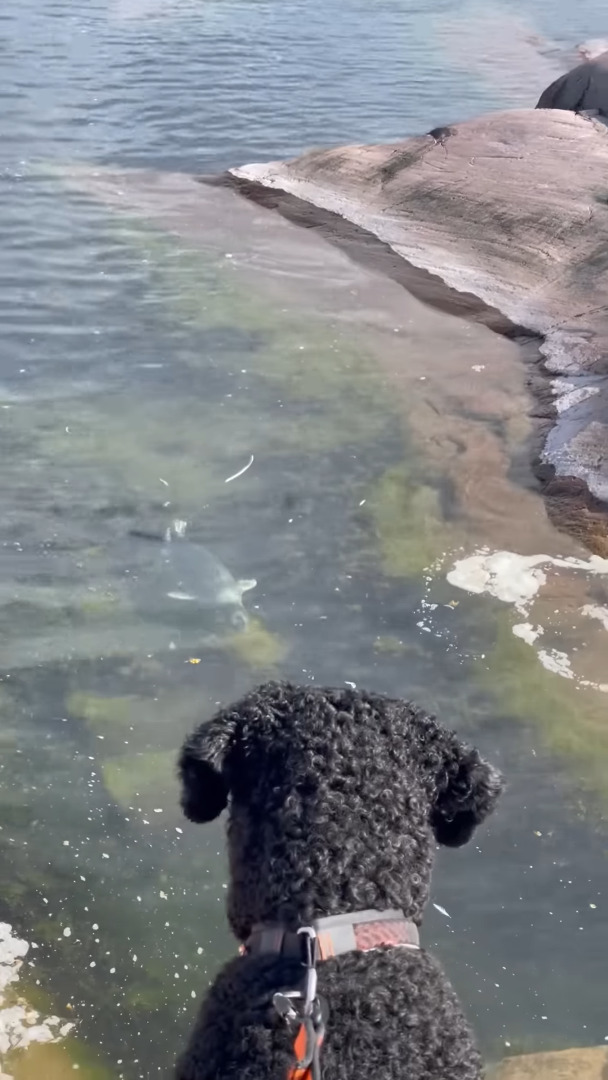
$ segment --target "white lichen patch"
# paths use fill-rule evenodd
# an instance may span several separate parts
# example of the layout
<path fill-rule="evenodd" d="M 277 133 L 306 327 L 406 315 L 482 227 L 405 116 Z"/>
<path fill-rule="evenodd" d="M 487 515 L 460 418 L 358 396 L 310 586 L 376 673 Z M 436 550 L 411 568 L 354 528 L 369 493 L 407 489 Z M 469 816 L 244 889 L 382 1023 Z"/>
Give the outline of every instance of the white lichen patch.
<path fill-rule="evenodd" d="M 17 985 L 24 960 L 29 950 L 29 943 L 17 937 L 8 923 L 0 923 L 0 1075 L 3 1080 L 10 1080 L 10 1075 L 6 1071 L 6 1055 L 11 1051 L 25 1049 L 34 1042 L 45 1043 L 58 1041 L 63 1038 L 73 1029 L 74 1025 L 55 1016 L 43 1017 L 24 1000 L 19 994 Z"/>

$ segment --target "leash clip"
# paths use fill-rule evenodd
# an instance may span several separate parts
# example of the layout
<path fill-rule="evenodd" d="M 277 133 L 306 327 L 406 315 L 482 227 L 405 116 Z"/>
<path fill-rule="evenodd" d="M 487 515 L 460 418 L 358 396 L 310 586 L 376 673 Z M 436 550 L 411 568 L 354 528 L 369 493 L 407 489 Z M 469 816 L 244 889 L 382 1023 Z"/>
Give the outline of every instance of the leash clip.
<path fill-rule="evenodd" d="M 316 969 L 317 955 L 317 934 L 312 926 L 299 928 L 298 933 L 305 940 L 305 956 L 303 963 L 306 969 L 304 988 L 304 1016 L 311 1016 L 317 996 L 317 973 Z"/>
<path fill-rule="evenodd" d="M 292 1003 L 295 1000 L 300 1000 L 302 996 L 299 991 L 288 991 L 284 992 L 278 992 L 274 994 L 272 999 L 274 1008 L 282 1019 L 289 1023 L 298 1019 L 298 1014 Z"/>
<path fill-rule="evenodd" d="M 294 1049 L 296 1064 L 290 1075 L 289 1080 L 321 1080 L 319 1052 L 325 1036 L 325 1028 L 328 1012 L 326 1002 L 317 996 L 317 975 L 316 964 L 318 956 L 317 935 L 313 926 L 299 928 L 298 934 L 302 936 L 304 944 L 304 954 L 302 962 L 305 972 L 302 990 L 278 992 L 273 995 L 273 1006 L 281 1017 L 289 1024 L 299 1021 L 299 1028 L 295 1038 Z M 296 1003 L 300 1003 L 300 1010 L 296 1007 Z"/>

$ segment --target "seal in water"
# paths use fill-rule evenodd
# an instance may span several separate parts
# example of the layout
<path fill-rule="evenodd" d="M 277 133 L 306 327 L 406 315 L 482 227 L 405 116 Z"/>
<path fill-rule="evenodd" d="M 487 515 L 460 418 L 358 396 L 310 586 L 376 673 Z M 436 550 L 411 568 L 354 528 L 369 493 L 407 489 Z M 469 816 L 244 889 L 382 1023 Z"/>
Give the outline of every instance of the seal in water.
<path fill-rule="evenodd" d="M 165 532 L 164 538 L 151 534 L 133 530 L 131 535 L 161 542 L 159 557 L 152 569 L 160 593 L 167 599 L 185 608 L 191 606 L 193 610 L 231 610 L 230 621 L 234 627 L 245 627 L 248 620 L 242 599 L 244 593 L 254 588 L 258 582 L 254 579 L 236 579 L 222 562 L 205 547 L 185 538 L 186 522 L 177 520 Z M 145 606 L 149 606 L 149 596 Z"/>

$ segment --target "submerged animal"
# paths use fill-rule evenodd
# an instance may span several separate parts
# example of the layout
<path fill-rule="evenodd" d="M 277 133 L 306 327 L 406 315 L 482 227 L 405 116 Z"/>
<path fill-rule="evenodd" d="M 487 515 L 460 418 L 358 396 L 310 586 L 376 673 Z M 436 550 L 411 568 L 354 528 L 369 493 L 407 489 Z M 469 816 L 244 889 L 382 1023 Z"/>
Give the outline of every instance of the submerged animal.
<path fill-rule="evenodd" d="M 229 887 L 227 897 L 229 923 L 241 947 L 241 955 L 226 964 L 207 994 L 188 1044 L 177 1065 L 176 1080 L 319 1080 L 355 1080 L 369 1076 L 385 1080 L 481 1080 L 482 1063 L 457 998 L 438 962 L 419 944 L 419 932 L 428 898 L 437 843 L 456 848 L 470 840 L 476 828 L 492 811 L 503 787 L 500 775 L 476 750 L 415 705 L 359 690 L 267 683 L 201 725 L 183 745 L 179 763 L 184 813 L 193 821 L 210 822 L 228 806 Z"/>
<path fill-rule="evenodd" d="M 211 552 L 203 546 L 185 539 L 186 523 L 177 519 L 167 529 L 163 538 L 134 530 L 131 535 L 160 542 L 159 551 L 148 574 L 139 575 L 138 582 L 141 600 L 147 608 L 161 604 L 164 613 L 172 608 L 192 609 L 193 616 L 203 610 L 228 611 L 232 625 L 236 627 L 245 626 L 248 621 L 242 598 L 245 593 L 257 585 L 256 579 L 236 579 L 224 564 Z"/>

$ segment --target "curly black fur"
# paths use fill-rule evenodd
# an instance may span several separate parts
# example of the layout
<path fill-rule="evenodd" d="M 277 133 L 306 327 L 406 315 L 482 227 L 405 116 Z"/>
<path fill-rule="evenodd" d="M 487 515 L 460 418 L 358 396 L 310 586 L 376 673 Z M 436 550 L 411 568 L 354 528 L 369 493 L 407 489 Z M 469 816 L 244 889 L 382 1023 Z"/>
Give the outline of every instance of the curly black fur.
<path fill-rule="evenodd" d="M 228 840 L 230 867 L 228 918 L 236 937 L 243 943 L 258 923 L 281 923 L 291 930 L 324 916 L 374 909 L 399 908 L 419 926 L 428 897 L 436 842 L 456 847 L 469 840 L 478 824 L 492 811 L 503 786 L 499 772 L 417 706 L 361 691 L 269 683 L 201 726 L 183 745 L 179 762 L 184 813 L 194 821 L 211 821 L 229 804 Z M 429 954 L 396 947 L 343 955 L 323 962 L 319 968 L 319 991 L 329 1003 L 330 1018 L 321 1056 L 325 1080 L 353 1080 L 361 1073 L 387 1080 L 477 1080 L 481 1075 L 481 1061 L 455 996 L 441 969 Z M 177 1066 L 176 1080 L 286 1080 L 293 1059 L 292 1036 L 272 1006 L 272 994 L 301 984 L 302 968 L 296 962 L 268 956 L 233 959 L 221 972 L 204 1001 L 190 1041 Z"/>

